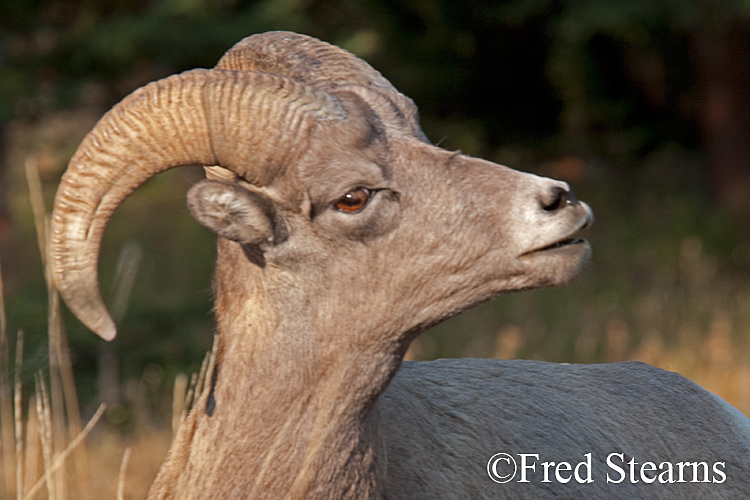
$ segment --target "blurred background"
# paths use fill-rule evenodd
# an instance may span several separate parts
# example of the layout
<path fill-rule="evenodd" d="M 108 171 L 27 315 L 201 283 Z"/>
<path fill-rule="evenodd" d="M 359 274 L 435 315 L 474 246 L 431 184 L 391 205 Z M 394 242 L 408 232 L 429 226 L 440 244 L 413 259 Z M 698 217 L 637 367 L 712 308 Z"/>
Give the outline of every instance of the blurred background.
<path fill-rule="evenodd" d="M 441 146 L 569 182 L 578 197 L 590 203 L 598 219 L 587 235 L 594 249 L 593 260 L 580 278 L 564 288 L 509 295 L 475 309 L 420 336 L 408 354 L 413 359 L 474 356 L 591 363 L 637 359 L 684 374 L 750 414 L 750 33 L 750 3 L 746 0 L 473 0 L 264 0 L 22 0 L 0 3 L 0 257 L 7 315 L 7 344 L 0 357 L 13 357 L 17 330 L 26 332 L 21 377 L 25 397 L 34 395 L 34 373 L 49 369 L 48 298 L 27 180 L 39 177 L 38 191 L 49 209 L 60 177 L 80 140 L 106 110 L 140 85 L 186 69 L 213 66 L 228 48 L 249 34 L 278 29 L 306 33 L 341 46 L 364 58 L 420 107 L 424 132 Z M 169 440 L 173 387 L 177 375 L 197 371 L 213 337 L 210 283 L 215 243 L 212 235 L 191 220 L 183 200 L 188 187 L 203 175 L 199 169 L 182 169 L 157 176 L 122 205 L 107 228 L 100 261 L 102 290 L 120 320 L 118 339 L 106 345 L 64 311 L 63 319 L 81 412 L 89 418 L 101 400 L 108 402 L 98 441 L 137 443 L 145 428 L 157 446 L 134 463 L 160 462 Z M 129 493 L 139 498 L 141 485 L 133 478 Z M 0 361 L 10 374 L 13 364 Z"/>

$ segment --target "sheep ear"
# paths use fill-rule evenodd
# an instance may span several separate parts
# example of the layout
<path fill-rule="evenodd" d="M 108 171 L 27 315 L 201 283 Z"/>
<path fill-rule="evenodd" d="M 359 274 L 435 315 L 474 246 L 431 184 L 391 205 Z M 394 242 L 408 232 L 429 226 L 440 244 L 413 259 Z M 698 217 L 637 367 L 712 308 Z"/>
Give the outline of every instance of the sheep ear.
<path fill-rule="evenodd" d="M 238 185 L 224 182 L 205 180 L 193 186 L 188 192 L 187 203 L 193 217 L 201 224 L 220 236 L 257 249 L 267 245 L 273 245 L 283 239 L 285 232 L 272 202 L 262 194 L 248 190 Z"/>

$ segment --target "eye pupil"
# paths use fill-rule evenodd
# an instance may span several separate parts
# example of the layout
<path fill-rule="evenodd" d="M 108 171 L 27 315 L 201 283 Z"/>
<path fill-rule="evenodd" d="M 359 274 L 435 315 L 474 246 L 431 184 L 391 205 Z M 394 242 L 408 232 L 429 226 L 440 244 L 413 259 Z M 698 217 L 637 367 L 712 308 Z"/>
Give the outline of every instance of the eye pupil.
<path fill-rule="evenodd" d="M 365 206 L 371 195 L 371 191 L 365 188 L 358 188 L 351 191 L 334 204 L 336 209 L 342 212 L 351 213 L 359 211 Z"/>

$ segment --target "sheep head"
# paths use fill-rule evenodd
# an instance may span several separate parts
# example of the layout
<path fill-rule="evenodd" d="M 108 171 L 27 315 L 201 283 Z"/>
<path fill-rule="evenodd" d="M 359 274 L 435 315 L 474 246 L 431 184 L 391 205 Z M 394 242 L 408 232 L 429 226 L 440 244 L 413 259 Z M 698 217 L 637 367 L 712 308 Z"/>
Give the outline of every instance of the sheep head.
<path fill-rule="evenodd" d="M 574 198 L 567 185 L 430 145 L 419 128 L 416 107 L 373 68 L 346 51 L 305 36 L 279 32 L 249 37 L 230 50 L 215 69 L 185 72 L 140 88 L 109 111 L 83 141 L 62 180 L 53 210 L 51 260 L 55 282 L 72 311 L 91 329 L 107 340 L 115 337 L 115 327 L 99 296 L 97 272 L 98 247 L 108 218 L 123 199 L 152 175 L 173 167 L 194 164 L 212 166 L 210 177 L 191 188 L 187 202 L 194 217 L 220 237 L 216 280 L 218 324 L 236 322 L 251 295 L 260 296 L 275 321 L 292 319 L 314 331 L 355 332 L 363 341 L 392 342 L 402 353 L 412 336 L 432 324 L 502 292 L 564 283 L 576 274 L 590 251 L 587 243 L 571 236 L 591 222 L 591 209 Z"/>

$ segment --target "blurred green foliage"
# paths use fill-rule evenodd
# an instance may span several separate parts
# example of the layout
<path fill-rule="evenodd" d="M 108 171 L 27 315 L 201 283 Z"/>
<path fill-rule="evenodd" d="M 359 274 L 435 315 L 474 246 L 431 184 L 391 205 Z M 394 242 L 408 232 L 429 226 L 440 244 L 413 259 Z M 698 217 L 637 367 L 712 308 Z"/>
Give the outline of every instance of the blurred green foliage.
<path fill-rule="evenodd" d="M 0 242 L 7 285 L 10 329 L 26 328 L 30 342 L 29 370 L 37 369 L 43 359 L 46 299 L 20 160 L 47 151 L 44 144 L 19 140 L 18 124 L 42 127 L 52 115 L 79 109 L 97 117 L 140 84 L 193 67 L 211 67 L 232 44 L 253 33 L 276 29 L 299 31 L 335 43 L 365 58 L 419 105 L 426 134 L 443 146 L 570 181 L 581 199 L 590 200 L 599 220 L 590 234 L 596 254 L 588 272 L 568 289 L 521 294 L 496 301 L 430 332 L 422 346 L 425 356 L 491 355 L 499 325 L 518 324 L 529 339 L 520 355 L 565 361 L 603 360 L 602 352 L 575 350 L 581 332 L 605 331 L 612 317 L 623 318 L 635 329 L 644 327 L 636 312 L 656 293 L 664 308 L 679 309 L 686 278 L 680 274 L 679 257 L 697 237 L 703 258 L 718 270 L 701 292 L 727 298 L 750 272 L 748 236 L 742 230 L 746 215 L 723 203 L 710 147 L 711 124 L 704 106 L 713 87 L 700 62 L 706 50 L 746 64 L 742 50 L 729 51 L 723 41 L 750 33 L 750 0 L 477 0 L 459 3 L 453 0 L 261 0 L 26 0 L 0 3 L 0 125 L 8 151 L 0 173 L 0 209 L 12 223 Z M 184 207 L 184 193 L 200 172 L 168 172 L 151 182 L 120 207 L 105 238 L 100 265 L 105 294 L 113 281 L 119 252 L 131 241 L 142 248 L 143 256 L 117 347 L 123 378 L 140 377 L 147 366 L 164 366 L 166 379 L 198 362 L 211 340 L 210 288 L 213 238 L 191 220 Z M 71 318 L 67 319 L 77 373 L 87 398 L 95 393 L 98 340 Z M 84 131 L 54 144 L 54 155 L 43 172 L 49 202 L 66 162 Z M 732 101 L 742 130 L 750 99 Z M 750 176 L 748 164 L 730 179 L 737 183 Z M 662 330 L 676 327 L 672 322 L 654 326 Z M 725 275 L 737 280 L 726 285 Z"/>

